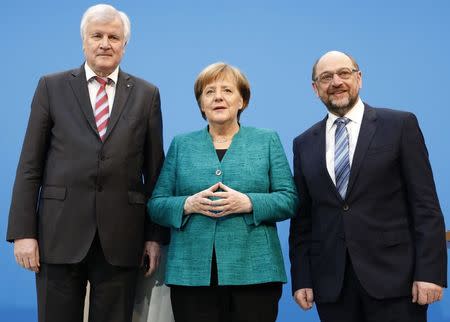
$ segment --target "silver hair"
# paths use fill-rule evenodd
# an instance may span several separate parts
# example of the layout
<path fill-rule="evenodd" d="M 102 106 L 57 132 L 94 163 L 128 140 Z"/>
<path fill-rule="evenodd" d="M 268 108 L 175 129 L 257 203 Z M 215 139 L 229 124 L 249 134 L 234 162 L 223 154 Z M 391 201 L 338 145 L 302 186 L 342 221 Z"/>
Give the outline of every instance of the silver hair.
<path fill-rule="evenodd" d="M 81 20 L 80 29 L 81 37 L 83 41 L 85 40 L 87 24 L 94 20 L 97 21 L 108 22 L 112 21 L 118 17 L 121 19 L 123 25 L 125 45 L 129 41 L 131 30 L 131 26 L 130 21 L 127 15 L 123 12 L 118 10 L 111 5 L 103 4 L 99 4 L 89 7 L 85 12 Z"/>

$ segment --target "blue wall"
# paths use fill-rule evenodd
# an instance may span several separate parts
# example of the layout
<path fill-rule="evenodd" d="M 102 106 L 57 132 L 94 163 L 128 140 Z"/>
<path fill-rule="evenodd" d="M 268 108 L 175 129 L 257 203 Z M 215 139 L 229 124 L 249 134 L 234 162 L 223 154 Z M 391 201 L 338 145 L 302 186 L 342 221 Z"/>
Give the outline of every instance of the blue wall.
<path fill-rule="evenodd" d="M 246 73 L 252 86 L 252 97 L 249 108 L 242 116 L 242 124 L 276 129 L 281 136 L 288 158 L 292 159 L 291 142 L 294 137 L 325 115 L 325 109 L 311 91 L 310 70 L 315 59 L 328 50 L 335 49 L 352 53 L 358 61 L 363 72 L 362 99 L 373 105 L 391 107 L 412 111 L 418 116 L 429 150 L 438 192 L 447 223 L 450 223 L 450 171 L 449 167 L 450 109 L 448 94 L 450 67 L 450 47 L 448 37 L 450 26 L 450 4 L 445 0 L 424 2 L 398 1 L 301 1 L 297 0 L 161 1 L 138 0 L 134 1 L 111 1 L 113 5 L 127 13 L 132 20 L 132 36 L 122 65 L 123 69 L 157 84 L 161 90 L 165 130 L 165 147 L 174 135 L 206 126 L 197 109 L 192 88 L 197 73 L 208 64 L 220 60 L 236 65 Z M 79 23 L 82 13 L 94 2 L 82 0 L 68 2 L 43 0 L 39 1 L 1 1 L 3 44 L 0 54 L 4 76 L 0 81 L 4 134 L 0 138 L 2 151 L 0 197 L 0 237 L 5 235 L 12 185 L 29 112 L 29 105 L 40 75 L 81 65 L 83 58 L 79 33 Z M 12 246 L 4 242 L 0 244 L 0 321 L 33 321 L 35 317 L 35 295 L 33 274 L 17 268 L 14 260 Z M 297 308 L 290 297 L 290 285 L 286 285 L 278 321 L 294 321 L 294 316 L 300 321 L 318 321 L 316 311 L 304 313 Z M 431 307 L 429 321 L 450 321 L 450 295 L 446 294 L 443 301 Z M 282 243 L 287 254 L 287 223 L 281 223 L 280 228 Z"/>

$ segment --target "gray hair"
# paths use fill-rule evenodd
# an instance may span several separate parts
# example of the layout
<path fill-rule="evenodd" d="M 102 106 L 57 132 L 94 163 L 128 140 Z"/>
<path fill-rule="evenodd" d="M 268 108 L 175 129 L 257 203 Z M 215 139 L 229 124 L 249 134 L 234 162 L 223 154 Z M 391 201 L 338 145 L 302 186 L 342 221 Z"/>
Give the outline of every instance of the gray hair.
<path fill-rule="evenodd" d="M 118 17 L 122 21 L 123 27 L 125 44 L 127 44 L 130 38 L 131 26 L 130 21 L 127 15 L 123 12 L 119 11 L 111 5 L 103 4 L 100 4 L 89 7 L 85 12 L 81 20 L 80 29 L 81 37 L 84 42 L 87 26 L 91 21 L 96 20 L 94 21 L 108 22 L 112 21 Z"/>

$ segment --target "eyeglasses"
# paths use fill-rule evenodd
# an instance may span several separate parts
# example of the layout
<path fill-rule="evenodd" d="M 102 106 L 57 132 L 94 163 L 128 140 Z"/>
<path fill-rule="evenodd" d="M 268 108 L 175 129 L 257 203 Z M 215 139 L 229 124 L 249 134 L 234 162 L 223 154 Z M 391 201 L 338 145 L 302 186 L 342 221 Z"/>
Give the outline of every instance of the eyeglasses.
<path fill-rule="evenodd" d="M 359 70 L 347 68 L 341 68 L 334 72 L 325 72 L 320 75 L 314 79 L 314 81 L 318 81 L 322 84 L 329 84 L 333 79 L 335 74 L 341 79 L 345 80 L 350 78 L 354 72 L 359 72 Z"/>

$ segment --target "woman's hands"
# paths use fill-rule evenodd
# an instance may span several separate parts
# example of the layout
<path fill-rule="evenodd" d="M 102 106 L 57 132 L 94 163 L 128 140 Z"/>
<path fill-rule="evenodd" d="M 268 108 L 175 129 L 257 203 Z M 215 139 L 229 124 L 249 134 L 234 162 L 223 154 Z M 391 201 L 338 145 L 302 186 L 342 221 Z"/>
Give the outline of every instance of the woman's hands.
<path fill-rule="evenodd" d="M 230 188 L 222 183 L 219 182 L 209 188 L 187 198 L 184 207 L 184 213 L 187 215 L 193 213 L 199 213 L 211 217 L 216 218 L 238 213 L 250 213 L 253 209 L 251 201 L 248 196 L 240 192 Z M 213 200 L 209 198 L 218 198 Z"/>
<path fill-rule="evenodd" d="M 194 213 L 199 213 L 211 217 L 215 217 L 215 214 L 210 210 L 212 209 L 211 204 L 212 200 L 208 199 L 214 196 L 214 192 L 219 188 L 219 183 L 216 184 L 187 198 L 184 205 L 184 214 L 187 215 Z"/>

